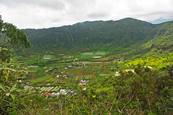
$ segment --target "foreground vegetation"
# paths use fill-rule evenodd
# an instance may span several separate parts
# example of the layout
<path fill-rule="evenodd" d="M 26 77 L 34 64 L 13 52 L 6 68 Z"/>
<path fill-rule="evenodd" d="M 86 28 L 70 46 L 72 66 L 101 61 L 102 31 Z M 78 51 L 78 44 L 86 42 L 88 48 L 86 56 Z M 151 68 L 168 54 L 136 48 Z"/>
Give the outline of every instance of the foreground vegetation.
<path fill-rule="evenodd" d="M 3 74 L 1 74 L 1 79 L 3 80 L 3 84 L 1 84 L 1 110 L 11 114 L 36 114 L 40 115 L 53 114 L 104 114 L 127 114 L 131 115 L 146 114 L 172 114 L 173 110 L 172 111 L 173 82 L 172 77 L 169 72 L 169 68 L 171 68 L 171 53 L 168 57 L 164 57 L 157 59 L 153 57 L 122 61 L 118 61 L 105 62 L 104 58 L 98 60 L 91 58 L 91 60 L 86 63 L 82 63 L 78 57 L 78 61 L 74 61 L 75 57 L 67 58 L 66 56 L 60 61 L 51 59 L 47 60 L 40 58 L 36 60 L 29 61 L 25 63 L 20 59 L 14 59 L 9 63 L 3 63 Z M 4 68 L 10 68 L 7 70 Z"/>

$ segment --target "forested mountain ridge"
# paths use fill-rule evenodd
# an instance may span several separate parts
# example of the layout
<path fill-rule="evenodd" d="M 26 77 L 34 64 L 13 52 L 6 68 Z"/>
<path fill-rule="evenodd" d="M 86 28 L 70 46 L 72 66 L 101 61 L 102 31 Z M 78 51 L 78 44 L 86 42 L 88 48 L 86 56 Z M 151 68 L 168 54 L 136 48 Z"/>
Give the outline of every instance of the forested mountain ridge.
<path fill-rule="evenodd" d="M 157 25 L 159 27 L 155 28 L 156 33 L 154 38 L 143 45 L 146 45 L 147 47 L 151 47 L 151 49 L 156 49 L 157 51 L 161 51 L 168 52 L 173 50 L 173 41 L 172 43 L 173 35 L 173 21 L 169 21 L 171 22 L 168 22 Z"/>
<path fill-rule="evenodd" d="M 33 45 L 33 49 L 36 51 L 40 51 L 44 50 L 49 51 L 54 50 L 58 51 L 59 50 L 72 50 L 76 51 L 95 50 L 112 50 L 126 47 L 130 47 L 137 44 L 139 46 L 157 37 L 164 36 L 169 35 L 167 34 L 172 34 L 173 28 L 173 22 L 167 22 L 160 24 L 153 24 L 143 21 L 135 19 L 130 18 L 126 18 L 116 21 L 99 21 L 87 22 L 79 23 L 72 25 L 68 26 L 58 27 L 43 29 L 27 29 L 25 30 L 27 33 Z"/>

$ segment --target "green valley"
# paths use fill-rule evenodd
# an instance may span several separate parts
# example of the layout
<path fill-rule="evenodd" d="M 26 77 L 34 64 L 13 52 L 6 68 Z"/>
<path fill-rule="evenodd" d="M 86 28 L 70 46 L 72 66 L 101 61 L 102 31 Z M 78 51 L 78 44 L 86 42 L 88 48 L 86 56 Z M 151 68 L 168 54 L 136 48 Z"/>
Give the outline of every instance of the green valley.
<path fill-rule="evenodd" d="M 7 43 L 0 46 L 0 114 L 5 115 L 98 115 L 106 114 L 104 115 L 169 115 L 173 114 L 173 57 L 172 49 L 173 43 L 172 39 L 173 35 L 173 22 L 167 22 L 159 24 L 151 24 L 151 23 L 130 18 L 127 18 L 116 21 L 98 21 L 78 23 L 70 26 L 57 27 L 44 29 L 26 29 L 20 30 L 11 24 L 7 24 L 1 21 L 0 26 L 0 43 Z M 9 40 L 5 40 L 7 37 Z"/>

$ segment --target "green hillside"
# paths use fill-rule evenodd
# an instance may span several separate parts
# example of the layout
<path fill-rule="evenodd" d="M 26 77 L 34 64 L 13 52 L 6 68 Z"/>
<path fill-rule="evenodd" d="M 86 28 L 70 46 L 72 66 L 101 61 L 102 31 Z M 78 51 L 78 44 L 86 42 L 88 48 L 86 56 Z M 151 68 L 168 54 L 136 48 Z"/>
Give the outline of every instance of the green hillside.
<path fill-rule="evenodd" d="M 173 22 L 168 22 L 160 24 L 153 24 L 135 19 L 127 18 L 116 21 L 101 21 L 87 22 L 79 23 L 69 26 L 58 27 L 43 29 L 29 29 L 25 30 L 29 37 L 33 46 L 29 51 L 34 52 L 58 52 L 65 53 L 63 52 L 90 51 L 106 51 L 116 53 L 123 53 L 127 52 L 129 56 L 130 54 L 133 55 L 142 54 L 147 52 L 154 48 L 167 49 L 171 49 L 172 43 L 171 39 L 172 37 L 173 26 Z"/>
<path fill-rule="evenodd" d="M 173 50 L 173 40 L 172 42 L 173 36 L 173 22 L 166 22 L 168 23 L 164 23 L 160 25 L 158 25 L 156 36 L 154 37 L 155 38 L 149 41 L 144 45 L 147 47 L 151 47 L 152 50 L 154 50 L 154 49 L 158 51 L 168 52 Z"/>
<path fill-rule="evenodd" d="M 88 50 L 107 50 L 111 51 L 118 50 L 114 48 L 122 48 L 131 46 L 137 43 L 140 43 L 144 41 L 149 40 L 154 37 L 155 34 L 153 30 L 156 26 L 151 24 L 147 22 L 142 21 L 130 18 L 126 18 L 118 21 L 102 21 L 88 22 L 78 23 L 71 26 L 58 27 L 45 29 L 31 29 L 25 30 L 28 34 L 31 39 L 31 41 L 33 45 L 33 49 L 38 51 L 43 50 L 47 50 L 49 51 L 53 49 L 54 50 L 61 50 L 62 52 L 62 49 L 75 51 Z"/>

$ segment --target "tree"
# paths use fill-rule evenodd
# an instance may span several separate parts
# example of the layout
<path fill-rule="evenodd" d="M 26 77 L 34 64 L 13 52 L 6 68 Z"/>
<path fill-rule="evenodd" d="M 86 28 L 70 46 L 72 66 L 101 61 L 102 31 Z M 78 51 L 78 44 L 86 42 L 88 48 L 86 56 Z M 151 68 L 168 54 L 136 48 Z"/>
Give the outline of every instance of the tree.
<path fill-rule="evenodd" d="M 3 21 L 0 15 L 0 62 L 9 62 L 10 56 L 10 49 L 13 48 L 25 47 L 24 48 L 30 47 L 30 43 L 26 34 L 22 31 L 12 24 L 4 22 Z"/>

